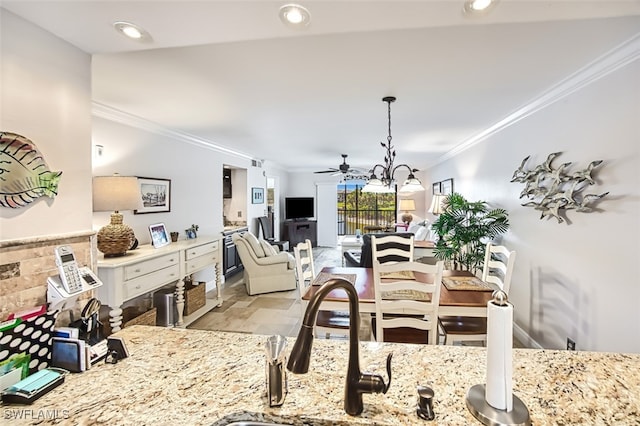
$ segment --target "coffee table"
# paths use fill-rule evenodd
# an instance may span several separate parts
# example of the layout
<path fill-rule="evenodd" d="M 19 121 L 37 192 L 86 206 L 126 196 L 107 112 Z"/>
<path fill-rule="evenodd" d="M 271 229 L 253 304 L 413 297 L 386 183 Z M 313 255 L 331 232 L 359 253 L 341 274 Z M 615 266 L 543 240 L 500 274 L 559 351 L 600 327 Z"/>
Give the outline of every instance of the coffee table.
<path fill-rule="evenodd" d="M 360 250 L 363 244 L 362 237 L 353 235 L 346 235 L 342 240 L 341 245 L 342 263 L 343 267 L 345 263 L 344 257 L 344 253 L 349 250 Z"/>

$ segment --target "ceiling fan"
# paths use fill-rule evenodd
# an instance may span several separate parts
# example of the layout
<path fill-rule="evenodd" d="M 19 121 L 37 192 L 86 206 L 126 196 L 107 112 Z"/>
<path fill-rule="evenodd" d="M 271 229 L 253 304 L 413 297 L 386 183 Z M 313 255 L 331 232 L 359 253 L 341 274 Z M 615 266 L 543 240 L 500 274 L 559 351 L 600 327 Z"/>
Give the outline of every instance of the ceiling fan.
<path fill-rule="evenodd" d="M 359 169 L 354 168 L 350 168 L 350 165 L 346 163 L 347 154 L 341 154 L 343 160 L 342 164 L 340 164 L 338 168 L 330 168 L 327 170 L 313 172 L 318 174 L 327 173 L 332 173 L 332 176 L 346 175 L 355 176 L 366 176 L 366 171 Z"/>

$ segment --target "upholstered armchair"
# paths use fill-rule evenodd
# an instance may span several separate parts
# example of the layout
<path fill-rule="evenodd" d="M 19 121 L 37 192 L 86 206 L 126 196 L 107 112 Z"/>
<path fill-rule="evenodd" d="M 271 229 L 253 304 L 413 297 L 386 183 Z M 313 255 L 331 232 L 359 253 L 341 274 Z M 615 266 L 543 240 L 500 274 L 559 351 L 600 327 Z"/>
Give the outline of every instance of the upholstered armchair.
<path fill-rule="evenodd" d="M 249 232 L 233 234 L 232 239 L 236 246 L 244 268 L 244 279 L 247 292 L 250 295 L 279 291 L 292 290 L 296 288 L 295 265 L 295 260 L 292 255 L 286 252 L 279 252 L 277 248 L 271 245 L 266 240 L 259 240 Z"/>

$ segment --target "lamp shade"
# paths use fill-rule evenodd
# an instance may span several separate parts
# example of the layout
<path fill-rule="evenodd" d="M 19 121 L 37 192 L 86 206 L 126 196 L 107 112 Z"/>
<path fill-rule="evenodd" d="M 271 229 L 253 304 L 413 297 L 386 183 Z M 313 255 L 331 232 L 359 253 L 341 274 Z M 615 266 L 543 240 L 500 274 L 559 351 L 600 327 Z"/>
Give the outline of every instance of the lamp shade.
<path fill-rule="evenodd" d="M 135 236 L 132 228 L 123 223 L 123 216 L 119 211 L 138 209 L 141 205 L 141 197 L 136 177 L 115 175 L 113 176 L 93 177 L 93 211 L 112 211 L 110 223 L 100 229 L 97 235 L 97 247 L 106 257 L 113 256 L 123 256 L 131 248 L 135 241 Z"/>
<path fill-rule="evenodd" d="M 93 178 L 93 211 L 115 211 L 134 210 L 141 207 L 141 197 L 136 176 L 116 176 L 98 176 Z"/>
<path fill-rule="evenodd" d="M 407 193 L 423 191 L 425 190 L 421 183 L 417 178 L 413 177 L 406 180 L 402 186 L 398 191 L 400 193 Z"/>
<path fill-rule="evenodd" d="M 408 211 L 415 211 L 415 203 L 413 199 L 401 199 L 400 202 L 399 206 L 399 210 Z"/>
<path fill-rule="evenodd" d="M 443 214 L 444 210 L 444 200 L 445 200 L 447 196 L 442 194 L 434 194 L 431 205 L 429 209 L 429 212 L 435 215 Z"/>

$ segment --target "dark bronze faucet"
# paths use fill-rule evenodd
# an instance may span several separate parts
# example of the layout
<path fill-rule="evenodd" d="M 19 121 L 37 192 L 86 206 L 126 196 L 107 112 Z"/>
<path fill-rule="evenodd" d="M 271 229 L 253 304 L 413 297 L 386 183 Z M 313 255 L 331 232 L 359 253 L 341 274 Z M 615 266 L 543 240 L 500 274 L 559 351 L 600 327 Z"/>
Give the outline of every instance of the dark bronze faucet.
<path fill-rule="evenodd" d="M 361 414 L 363 410 L 362 393 L 386 393 L 391 383 L 391 362 L 392 354 L 388 354 L 386 366 L 389 382 L 385 384 L 383 378 L 379 375 L 367 373 L 361 373 L 359 365 L 359 316 L 358 295 L 352 284 L 344 279 L 338 278 L 327 281 L 314 295 L 309 301 L 298 336 L 290 354 L 287 369 L 296 374 L 303 374 L 308 372 L 312 344 L 314 337 L 314 326 L 321 302 L 329 292 L 337 288 L 345 289 L 349 299 L 350 322 L 349 327 L 349 356 L 345 390 L 344 408 L 347 414 L 354 416 Z"/>

